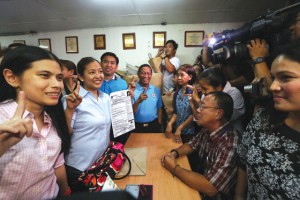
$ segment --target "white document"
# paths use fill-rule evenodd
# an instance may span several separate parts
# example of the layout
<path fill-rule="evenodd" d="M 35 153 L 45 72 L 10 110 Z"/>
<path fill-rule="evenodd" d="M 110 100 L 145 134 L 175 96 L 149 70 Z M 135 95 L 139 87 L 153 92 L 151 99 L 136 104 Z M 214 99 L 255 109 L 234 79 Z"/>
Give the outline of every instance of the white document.
<path fill-rule="evenodd" d="M 119 91 L 111 93 L 110 96 L 111 115 L 113 132 L 115 137 L 119 136 L 132 130 L 135 129 L 135 124 L 131 98 L 128 90 L 121 90 L 123 91 Z"/>

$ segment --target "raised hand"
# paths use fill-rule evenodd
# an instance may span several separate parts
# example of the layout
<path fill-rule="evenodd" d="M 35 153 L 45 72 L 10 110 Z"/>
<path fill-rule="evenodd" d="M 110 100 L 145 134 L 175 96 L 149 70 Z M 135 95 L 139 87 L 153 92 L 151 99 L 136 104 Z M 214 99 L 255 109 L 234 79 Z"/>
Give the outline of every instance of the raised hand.
<path fill-rule="evenodd" d="M 269 50 L 267 42 L 263 39 L 256 38 L 256 39 L 251 40 L 247 47 L 248 48 L 250 57 L 253 59 L 260 57 L 266 58 L 269 54 Z"/>
<path fill-rule="evenodd" d="M 82 98 L 79 94 L 80 88 L 80 83 L 78 80 L 77 85 L 77 86 L 75 90 L 70 94 L 66 97 L 67 108 L 71 110 L 73 110 L 82 102 Z"/>
<path fill-rule="evenodd" d="M 15 112 L 13 117 L 8 121 L 3 124 L 0 125 L 0 156 L 1 156 L 11 147 L 19 142 L 23 139 L 25 135 L 29 138 L 32 134 L 33 128 L 33 124 L 31 119 L 22 119 L 25 109 L 25 93 L 22 91 L 20 91 L 18 97 L 18 106 Z"/>
<path fill-rule="evenodd" d="M 135 81 L 136 83 L 135 76 L 132 76 L 132 78 L 130 82 L 128 84 L 128 88 L 131 98 L 135 97 L 134 96 L 134 92 L 136 88 L 136 84 Z"/>
<path fill-rule="evenodd" d="M 205 34 L 203 39 L 202 42 L 203 47 L 208 47 L 209 43 L 209 38 L 208 34 Z"/>
<path fill-rule="evenodd" d="M 191 94 L 186 94 L 189 98 L 190 102 L 194 103 L 195 104 L 199 104 L 201 101 L 200 97 L 199 97 L 197 88 L 191 85 L 187 85 L 187 87 L 193 90 L 193 93 Z"/>
<path fill-rule="evenodd" d="M 158 53 L 157 53 L 156 57 L 160 57 L 164 52 L 165 48 L 164 50 L 164 47 L 162 47 L 158 49 Z"/>

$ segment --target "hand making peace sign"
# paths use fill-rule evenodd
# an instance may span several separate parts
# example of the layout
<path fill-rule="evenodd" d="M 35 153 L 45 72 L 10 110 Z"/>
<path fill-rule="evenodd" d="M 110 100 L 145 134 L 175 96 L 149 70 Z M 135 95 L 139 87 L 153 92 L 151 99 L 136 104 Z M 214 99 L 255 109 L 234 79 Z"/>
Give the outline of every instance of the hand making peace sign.
<path fill-rule="evenodd" d="M 80 88 L 80 83 L 78 80 L 77 85 L 77 86 L 75 90 L 66 97 L 67 107 L 68 109 L 73 110 L 82 102 L 82 98 L 79 94 Z"/>

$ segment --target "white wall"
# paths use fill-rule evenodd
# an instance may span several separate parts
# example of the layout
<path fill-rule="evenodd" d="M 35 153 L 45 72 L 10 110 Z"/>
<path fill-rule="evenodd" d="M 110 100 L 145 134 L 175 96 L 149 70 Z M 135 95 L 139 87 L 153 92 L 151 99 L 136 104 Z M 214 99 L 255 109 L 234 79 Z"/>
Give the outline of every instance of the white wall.
<path fill-rule="evenodd" d="M 101 55 L 105 52 L 108 51 L 114 52 L 118 56 L 120 61 L 119 65 L 119 69 L 125 69 L 127 63 L 137 66 L 148 62 L 148 52 L 155 56 L 158 50 L 153 48 L 152 40 L 153 36 L 153 32 L 166 31 L 167 33 L 167 40 L 174 39 L 179 45 L 176 55 L 181 59 L 182 64 L 186 63 L 193 64 L 197 55 L 200 53 L 201 47 L 184 47 L 184 37 L 185 31 L 203 30 L 207 33 L 211 33 L 217 31 L 221 31 L 225 29 L 234 29 L 239 27 L 243 24 L 237 23 L 221 23 L 219 24 L 191 24 L 165 25 L 167 26 L 155 25 L 139 26 L 123 27 L 101 28 L 64 31 L 38 33 L 34 35 L 8 36 L 0 37 L 0 43 L 2 48 L 7 46 L 13 42 L 13 40 L 25 40 L 27 45 L 33 45 L 38 46 L 38 39 L 45 38 L 50 38 L 51 42 L 52 52 L 62 59 L 72 60 L 76 64 L 82 57 L 91 56 L 99 60 Z M 78 36 L 79 54 L 67 54 L 65 46 L 65 36 Z M 132 50 L 123 50 L 122 37 L 122 33 L 131 33 L 135 31 L 136 39 L 136 49 Z M 94 40 L 92 36 L 96 34 L 106 34 L 106 50 L 94 50 Z"/>

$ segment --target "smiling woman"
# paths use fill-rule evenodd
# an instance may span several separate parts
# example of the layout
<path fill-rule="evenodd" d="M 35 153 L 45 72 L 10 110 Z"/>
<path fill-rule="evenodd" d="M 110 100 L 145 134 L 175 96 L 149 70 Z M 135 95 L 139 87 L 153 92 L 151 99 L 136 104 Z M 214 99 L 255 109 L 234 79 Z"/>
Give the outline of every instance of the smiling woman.
<path fill-rule="evenodd" d="M 68 181 L 73 192 L 78 190 L 77 180 L 80 174 L 87 169 L 99 158 L 100 158 L 108 146 L 110 141 L 110 130 L 111 126 L 110 109 L 110 99 L 108 95 L 100 91 L 100 88 L 104 79 L 103 71 L 99 61 L 91 57 L 84 57 L 77 63 L 78 77 L 82 84 L 77 84 L 77 88 L 70 94 L 62 99 L 65 108 L 65 112 L 69 129 L 72 134 L 71 137 L 71 146 L 69 154 L 66 155 L 66 166 L 68 177 Z"/>
<path fill-rule="evenodd" d="M 0 144 L 1 147 L 6 146 L 6 151 L 3 155 L 0 160 L 0 199 L 49 199 L 57 197 L 59 191 L 63 193 L 67 189 L 67 185 L 63 154 L 63 152 L 67 153 L 70 143 L 70 139 L 64 114 L 62 105 L 59 99 L 63 87 L 62 80 L 62 73 L 58 58 L 50 52 L 37 47 L 29 46 L 20 46 L 7 53 L 2 60 L 0 67 L 0 124 L 17 116 L 21 119 L 30 119 L 31 124 L 27 124 L 25 128 L 32 131 L 29 137 L 13 137 L 8 135 L 8 133 L 0 133 L 0 139 L 6 135 L 6 140 Z M 21 106 L 19 105 L 24 105 L 20 112 L 15 111 Z M 23 128 L 18 131 L 19 134 L 24 131 Z M 35 193 L 31 192 L 34 190 L 41 192 Z M 10 169 L 14 169 L 13 173 Z"/>
<path fill-rule="evenodd" d="M 290 44 L 285 48 L 280 49 L 280 53 L 272 63 L 271 72 L 273 79 L 270 89 L 273 95 L 274 104 L 269 103 L 269 107 L 258 110 L 242 135 L 241 142 L 237 151 L 241 161 L 238 177 L 237 190 L 237 195 L 242 196 L 245 191 L 245 183 L 248 182 L 248 191 L 247 198 L 252 199 L 300 199 L 300 179 L 299 172 L 300 164 L 299 160 L 300 144 L 300 107 L 299 103 L 300 99 L 300 43 L 295 41 L 293 44 Z"/>

